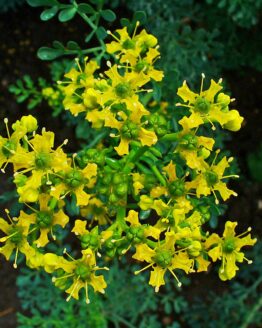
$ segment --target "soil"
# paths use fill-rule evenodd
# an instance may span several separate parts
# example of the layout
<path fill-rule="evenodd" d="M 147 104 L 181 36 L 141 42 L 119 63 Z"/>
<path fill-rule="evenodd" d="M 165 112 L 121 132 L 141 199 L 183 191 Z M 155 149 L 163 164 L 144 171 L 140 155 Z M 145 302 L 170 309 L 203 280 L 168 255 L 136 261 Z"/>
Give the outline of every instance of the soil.
<path fill-rule="evenodd" d="M 81 42 L 81 29 L 82 24 L 78 24 L 78 20 L 74 20 L 74 24 L 62 24 L 54 20 L 47 22 L 40 22 L 39 15 L 41 11 L 25 6 L 20 8 L 15 12 L 10 12 L 0 15 L 0 105 L 0 123 L 5 116 L 14 121 L 24 114 L 29 114 L 25 104 L 17 104 L 13 95 L 9 93 L 8 86 L 25 74 L 29 74 L 34 80 L 39 76 L 49 78 L 48 63 L 43 62 L 36 58 L 36 50 L 43 45 L 50 45 L 53 40 L 67 41 L 71 39 Z M 246 160 L 248 152 L 255 150 L 262 139 L 262 118 L 260 105 L 262 102 L 260 90 L 258 86 L 262 84 L 262 75 L 245 69 L 245 75 L 234 72 L 225 72 L 225 76 L 228 82 L 233 95 L 237 100 L 236 106 L 245 118 L 245 123 L 243 129 L 232 136 L 232 140 L 226 144 L 231 150 L 233 155 L 238 158 L 241 173 L 244 177 L 240 181 L 234 182 L 234 186 L 239 195 L 238 199 L 233 199 L 228 202 L 228 209 L 226 217 L 232 220 L 237 219 L 240 223 L 240 229 L 249 226 L 254 226 L 254 235 L 262 235 L 262 227 L 261 223 L 262 213 L 262 185 L 251 180 Z M 0 288 L 1 292 L 0 303 L 0 328 L 16 328 L 16 317 L 15 313 L 21 309 L 16 293 L 16 281 L 17 271 L 1 257 L 0 262 Z M 57 130 L 62 131 L 61 138 L 58 142 L 63 140 L 65 135 L 69 135 L 74 140 L 74 131 L 64 125 L 62 120 L 51 118 L 46 112 L 46 108 L 40 106 L 37 115 L 42 126 L 56 126 Z M 224 284 L 200 275 L 193 282 L 190 288 L 191 294 L 195 292 L 200 293 L 204 290 L 200 287 L 204 282 L 207 288 L 216 285 L 218 289 L 224 289 Z M 0 176 L 0 195 L 5 186 L 5 178 Z"/>

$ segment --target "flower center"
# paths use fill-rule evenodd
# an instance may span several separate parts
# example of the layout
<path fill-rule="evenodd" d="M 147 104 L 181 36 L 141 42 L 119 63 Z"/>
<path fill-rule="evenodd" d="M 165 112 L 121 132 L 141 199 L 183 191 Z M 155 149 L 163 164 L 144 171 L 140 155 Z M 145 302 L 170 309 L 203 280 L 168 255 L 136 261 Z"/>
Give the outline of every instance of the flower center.
<path fill-rule="evenodd" d="M 171 195 L 175 197 L 179 197 L 184 195 L 186 190 L 185 189 L 185 185 L 183 181 L 178 179 L 169 184 L 168 188 Z"/>
<path fill-rule="evenodd" d="M 117 84 L 115 88 L 115 92 L 116 94 L 119 98 L 123 98 L 123 99 L 128 97 L 131 93 L 131 89 L 129 83 L 123 82 L 118 84 Z"/>
<path fill-rule="evenodd" d="M 180 146 L 185 149 L 192 150 L 196 149 L 198 144 L 198 141 L 196 136 L 191 134 L 187 134 L 183 136 L 180 141 Z"/>
<path fill-rule="evenodd" d="M 155 263 L 163 268 L 166 268 L 171 265 L 172 261 L 172 255 L 171 251 L 167 250 L 156 250 L 156 255 L 152 258 Z"/>
<path fill-rule="evenodd" d="M 210 102 L 204 98 L 200 97 L 199 96 L 196 100 L 194 108 L 195 108 L 195 110 L 203 114 L 207 114 L 209 112 L 210 108 Z"/>
<path fill-rule="evenodd" d="M 130 49 L 134 49 L 135 47 L 135 42 L 130 39 L 126 39 L 122 44 L 123 49 L 127 50 Z"/>
<path fill-rule="evenodd" d="M 35 160 L 35 165 L 37 169 L 41 170 L 46 169 L 51 167 L 51 158 L 50 154 L 46 153 L 40 153 L 36 155 Z"/>
<path fill-rule="evenodd" d="M 212 171 L 207 171 L 206 173 L 205 171 L 205 176 L 208 186 L 211 187 L 217 183 L 219 181 L 217 173 L 216 173 Z"/>
<path fill-rule="evenodd" d="M 2 153 L 8 158 L 12 156 L 15 151 L 17 147 L 16 143 L 12 142 L 14 141 L 9 140 L 3 145 L 2 149 Z"/>
<path fill-rule="evenodd" d="M 139 60 L 135 66 L 134 68 L 135 72 L 139 72 L 138 73 L 142 71 L 143 70 L 146 74 L 147 72 L 149 67 L 148 63 L 144 60 Z"/>
<path fill-rule="evenodd" d="M 131 241 L 132 241 L 136 244 L 141 243 L 144 239 L 144 231 L 143 227 L 130 227 L 127 233 L 127 238 Z"/>
<path fill-rule="evenodd" d="M 11 229 L 9 231 L 8 235 L 14 235 L 10 237 L 9 240 L 16 245 L 17 245 L 22 241 L 23 237 L 23 231 L 21 227 L 13 226 L 15 227 L 11 227 Z"/>
<path fill-rule="evenodd" d="M 121 129 L 121 134 L 124 138 L 129 139 L 136 139 L 138 137 L 139 133 L 139 128 L 136 124 L 132 122 L 127 120 L 123 125 Z"/>
<path fill-rule="evenodd" d="M 91 271 L 89 267 L 82 263 L 80 263 L 77 267 L 75 271 L 75 274 L 80 277 L 80 278 L 82 281 L 86 281 L 90 278 L 91 272 Z"/>
<path fill-rule="evenodd" d="M 234 238 L 229 238 L 225 240 L 223 244 L 223 251 L 226 253 L 232 253 L 235 249 L 235 243 Z"/>
<path fill-rule="evenodd" d="M 53 213 L 46 211 L 39 211 L 37 214 L 36 221 L 39 227 L 42 228 L 48 228 L 52 224 L 53 218 Z"/>

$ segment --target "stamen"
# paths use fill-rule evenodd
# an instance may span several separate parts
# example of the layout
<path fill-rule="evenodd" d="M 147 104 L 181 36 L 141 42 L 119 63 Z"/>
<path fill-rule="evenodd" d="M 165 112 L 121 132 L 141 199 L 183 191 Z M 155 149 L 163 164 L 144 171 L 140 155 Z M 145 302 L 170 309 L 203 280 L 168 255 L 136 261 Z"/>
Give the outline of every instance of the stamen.
<path fill-rule="evenodd" d="M 8 218 L 12 225 L 14 224 L 14 222 L 11 217 L 9 213 L 10 213 L 8 209 L 5 209 L 6 214 Z"/>
<path fill-rule="evenodd" d="M 88 285 L 86 281 L 85 286 L 85 288 L 86 302 L 88 305 L 90 302 L 90 301 L 88 297 Z"/>
<path fill-rule="evenodd" d="M 16 248 L 15 261 L 13 265 L 14 268 L 17 269 L 17 265 L 18 251 L 18 247 Z"/>
<path fill-rule="evenodd" d="M 67 297 L 66 302 L 67 302 L 71 299 L 74 292 L 78 285 L 78 281 L 80 278 L 80 276 L 78 276 L 73 288 L 69 296 Z"/>
<path fill-rule="evenodd" d="M 172 270 L 168 268 L 168 269 L 174 277 L 175 278 L 177 282 L 177 286 L 180 287 L 182 286 L 182 284 L 176 275 Z"/>
<path fill-rule="evenodd" d="M 33 212 L 38 213 L 38 211 L 34 208 L 29 205 L 30 204 L 24 203 L 27 207 L 33 211 Z"/>
<path fill-rule="evenodd" d="M 203 73 L 201 74 L 202 78 L 201 81 L 200 94 L 201 96 L 203 89 L 203 82 L 205 78 L 205 74 Z"/>
<path fill-rule="evenodd" d="M 79 58 L 75 58 L 75 61 L 81 73 L 83 73 L 81 66 L 79 62 Z"/>
<path fill-rule="evenodd" d="M 64 254 L 65 254 L 73 261 L 77 261 L 67 252 L 66 248 L 64 248 L 63 253 Z"/>
<path fill-rule="evenodd" d="M 10 138 L 10 134 L 8 124 L 8 118 L 4 118 L 4 122 L 6 126 L 7 133 L 8 137 L 9 140 Z"/>
<path fill-rule="evenodd" d="M 135 37 L 137 29 L 140 24 L 139 20 L 138 22 L 137 20 L 136 24 L 132 37 L 132 39 Z"/>
<path fill-rule="evenodd" d="M 134 274 L 136 275 L 144 271 L 150 267 L 153 266 L 154 263 L 152 263 L 148 265 L 140 270 L 135 271 Z"/>
<path fill-rule="evenodd" d="M 70 273 L 72 274 L 68 274 L 60 277 L 52 277 L 52 282 L 54 282 L 58 280 L 64 279 L 70 277 L 74 275 L 74 273 Z"/>

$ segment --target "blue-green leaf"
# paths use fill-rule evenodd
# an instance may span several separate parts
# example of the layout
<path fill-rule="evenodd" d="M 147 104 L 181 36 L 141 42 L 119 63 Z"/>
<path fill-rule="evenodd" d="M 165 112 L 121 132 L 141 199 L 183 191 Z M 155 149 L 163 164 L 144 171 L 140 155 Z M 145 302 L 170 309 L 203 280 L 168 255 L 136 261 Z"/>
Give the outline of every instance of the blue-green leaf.
<path fill-rule="evenodd" d="M 78 6 L 78 7 L 77 11 L 81 13 L 88 14 L 94 14 L 95 12 L 95 10 L 88 4 L 84 3 L 80 3 Z"/>
<path fill-rule="evenodd" d="M 55 49 L 47 47 L 42 47 L 38 50 L 37 55 L 41 60 L 52 60 L 57 58 L 63 55 L 64 53 L 65 52 L 61 49 Z"/>
<path fill-rule="evenodd" d="M 54 0 L 27 0 L 27 2 L 30 6 L 34 7 L 45 6 L 55 6 L 59 4 L 58 1 Z"/>
<path fill-rule="evenodd" d="M 102 40 L 106 38 L 107 36 L 107 32 L 101 25 L 96 31 L 96 33 L 99 39 L 103 39 Z"/>
<path fill-rule="evenodd" d="M 52 7 L 43 11 L 40 16 L 41 20 L 46 21 L 51 19 L 56 15 L 58 11 L 58 7 L 57 6 L 53 6 L 55 7 Z"/>
<path fill-rule="evenodd" d="M 74 7 L 70 7 L 72 8 L 65 9 L 61 11 L 60 12 L 58 16 L 58 18 L 60 22 L 66 22 L 72 19 L 75 15 L 77 11 L 78 10 Z"/>
<path fill-rule="evenodd" d="M 111 10 L 109 9 L 105 9 L 107 10 L 103 10 L 101 11 L 101 15 L 106 21 L 110 22 L 113 22 L 116 18 L 116 17 L 115 13 Z"/>

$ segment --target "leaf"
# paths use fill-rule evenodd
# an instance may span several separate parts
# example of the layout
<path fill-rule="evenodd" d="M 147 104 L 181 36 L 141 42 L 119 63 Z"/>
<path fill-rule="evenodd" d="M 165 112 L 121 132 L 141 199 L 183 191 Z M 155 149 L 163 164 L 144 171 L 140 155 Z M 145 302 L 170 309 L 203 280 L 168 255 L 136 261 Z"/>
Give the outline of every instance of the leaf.
<path fill-rule="evenodd" d="M 27 0 L 27 2 L 30 6 L 34 7 L 47 6 L 55 6 L 59 4 L 56 0 Z"/>
<path fill-rule="evenodd" d="M 66 22 L 72 19 L 75 15 L 77 11 L 78 10 L 74 7 L 70 7 L 72 8 L 65 9 L 61 11 L 60 12 L 58 16 L 58 18 L 60 22 Z"/>
<path fill-rule="evenodd" d="M 78 6 L 77 11 L 81 13 L 87 14 L 91 14 L 95 13 L 95 10 L 88 4 L 84 3 L 80 3 Z"/>
<path fill-rule="evenodd" d="M 52 42 L 53 47 L 56 49 L 64 50 L 64 48 L 63 44 L 59 41 L 56 40 Z"/>
<path fill-rule="evenodd" d="M 65 52 L 61 49 L 55 49 L 47 47 L 42 47 L 38 50 L 37 54 L 38 58 L 40 58 L 42 60 L 52 60 L 57 58 L 63 55 L 64 53 Z"/>
<path fill-rule="evenodd" d="M 120 21 L 121 25 L 124 27 L 128 27 L 130 25 L 130 21 L 126 18 L 122 18 Z"/>
<path fill-rule="evenodd" d="M 107 36 L 107 32 L 101 25 L 96 31 L 97 36 L 99 39 L 104 40 Z"/>
<path fill-rule="evenodd" d="M 138 21 L 142 24 L 144 24 L 146 22 L 147 18 L 147 16 L 145 12 L 143 11 L 136 11 L 134 14 L 133 19 L 134 21 Z"/>
<path fill-rule="evenodd" d="M 113 22 L 116 18 L 116 17 L 115 13 L 111 10 L 109 9 L 105 9 L 107 10 L 103 10 L 101 11 L 101 15 L 106 21 L 110 22 Z"/>
<path fill-rule="evenodd" d="M 66 47 L 70 50 L 78 50 L 82 48 L 74 41 L 68 41 Z"/>
<path fill-rule="evenodd" d="M 58 11 L 58 7 L 57 6 L 53 6 L 55 7 L 52 7 L 43 11 L 40 16 L 41 20 L 46 21 L 51 19 L 56 15 Z"/>

